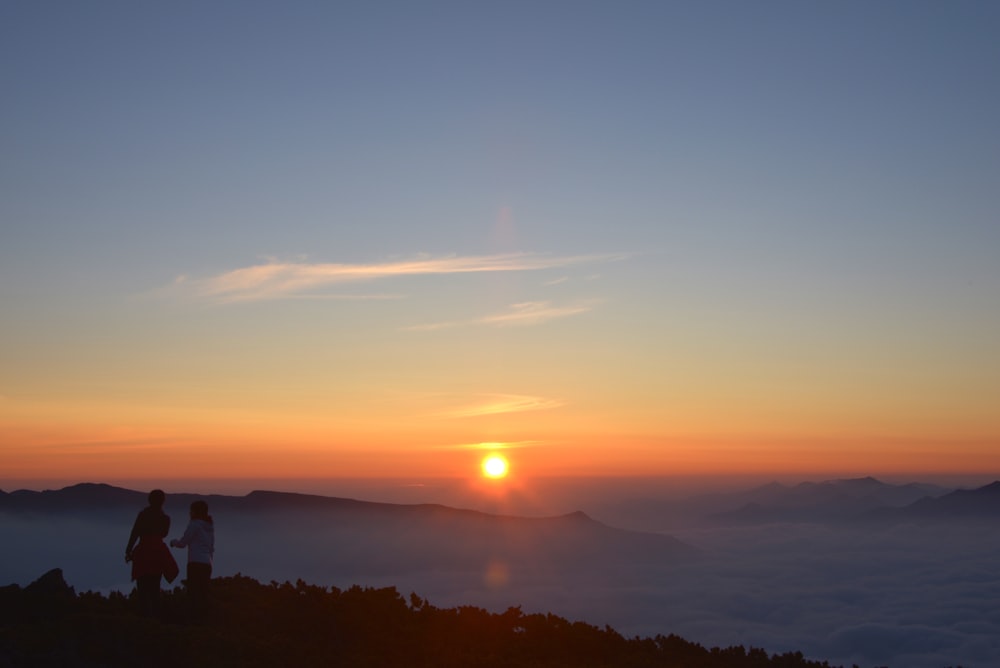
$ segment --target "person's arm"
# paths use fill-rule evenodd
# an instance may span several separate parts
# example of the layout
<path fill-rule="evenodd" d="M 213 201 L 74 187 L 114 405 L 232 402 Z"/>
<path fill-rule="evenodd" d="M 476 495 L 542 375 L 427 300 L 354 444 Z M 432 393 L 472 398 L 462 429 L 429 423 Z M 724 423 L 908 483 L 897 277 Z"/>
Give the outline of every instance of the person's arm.
<path fill-rule="evenodd" d="M 189 524 L 181 538 L 177 539 L 171 540 L 170 545 L 173 547 L 181 548 L 189 546 L 194 537 L 194 525 L 193 522 Z"/>
<path fill-rule="evenodd" d="M 140 535 L 140 530 L 143 513 L 140 511 L 134 522 L 126 548 L 125 553 L 125 557 L 126 561 L 131 561 L 133 549 Z"/>

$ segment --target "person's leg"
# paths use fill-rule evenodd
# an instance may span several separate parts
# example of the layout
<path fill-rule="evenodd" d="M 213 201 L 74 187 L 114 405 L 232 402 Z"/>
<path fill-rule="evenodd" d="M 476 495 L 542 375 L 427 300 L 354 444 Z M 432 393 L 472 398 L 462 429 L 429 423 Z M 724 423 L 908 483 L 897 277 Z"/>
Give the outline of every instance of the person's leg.
<path fill-rule="evenodd" d="M 150 617 L 154 616 L 157 611 L 157 604 L 160 591 L 160 574 L 137 577 L 137 596 L 140 613 L 144 616 Z"/>
<path fill-rule="evenodd" d="M 188 562 L 187 569 L 187 584 L 193 615 L 200 616 L 204 614 L 207 606 L 208 590 L 212 567 L 208 564 L 197 562 Z"/>

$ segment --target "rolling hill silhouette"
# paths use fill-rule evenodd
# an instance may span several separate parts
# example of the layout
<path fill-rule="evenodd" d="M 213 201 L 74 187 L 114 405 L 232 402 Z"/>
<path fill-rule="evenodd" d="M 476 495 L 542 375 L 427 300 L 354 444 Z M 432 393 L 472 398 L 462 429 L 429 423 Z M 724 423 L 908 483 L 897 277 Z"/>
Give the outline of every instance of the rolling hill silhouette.
<path fill-rule="evenodd" d="M 401 505 L 295 493 L 256 491 L 244 496 L 168 494 L 165 510 L 173 517 L 175 533 L 183 527 L 191 500 L 207 499 L 211 513 L 220 519 L 230 551 L 245 554 L 243 570 L 252 565 L 308 568 L 320 556 L 331 572 L 366 575 L 387 575 L 428 570 L 483 570 L 488 564 L 502 562 L 505 569 L 522 574 L 617 569 L 679 562 L 697 557 L 699 550 L 668 535 L 624 530 L 605 525 L 580 512 L 560 516 L 532 518 L 496 515 L 433 504 Z M 84 483 L 61 489 L 40 492 L 20 491 L 0 496 L 0 512 L 24 515 L 81 516 L 127 523 L 145 504 L 147 494 L 103 484 Z M 266 546 L 286 546 L 277 555 Z"/>

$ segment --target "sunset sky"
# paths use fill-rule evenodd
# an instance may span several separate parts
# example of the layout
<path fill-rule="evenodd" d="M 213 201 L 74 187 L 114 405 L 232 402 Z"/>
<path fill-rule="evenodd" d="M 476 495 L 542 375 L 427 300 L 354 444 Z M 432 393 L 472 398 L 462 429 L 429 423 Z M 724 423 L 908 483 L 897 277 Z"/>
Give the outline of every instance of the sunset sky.
<path fill-rule="evenodd" d="M 478 475 L 483 455 L 502 450 L 515 476 L 797 473 L 813 475 L 1000 473 L 1000 4 L 988 2 L 37 2 L 0 4 L 0 489 L 47 481 Z"/>

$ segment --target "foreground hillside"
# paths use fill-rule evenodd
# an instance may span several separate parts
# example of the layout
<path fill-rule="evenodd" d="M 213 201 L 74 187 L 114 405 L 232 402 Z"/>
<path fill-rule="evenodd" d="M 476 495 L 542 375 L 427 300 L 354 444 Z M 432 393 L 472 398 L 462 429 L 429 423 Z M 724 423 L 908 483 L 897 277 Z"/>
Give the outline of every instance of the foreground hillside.
<path fill-rule="evenodd" d="M 499 614 L 472 607 L 440 609 L 412 594 L 407 600 L 392 588 L 329 589 L 302 583 L 264 584 L 240 575 L 213 580 L 213 605 L 206 618 L 196 625 L 187 619 L 183 592 L 164 593 L 159 620 L 136 616 L 132 601 L 122 595 L 76 594 L 56 569 L 25 588 L 14 585 L 0 588 L 0 666 L 307 666 L 506 667 L 560 667 L 759 668 L 820 668 L 829 664 L 805 660 L 800 653 L 768 656 L 764 651 L 739 647 L 709 650 L 675 636 L 627 639 L 610 628 L 603 629 L 547 614 L 526 614 L 516 607 Z"/>

